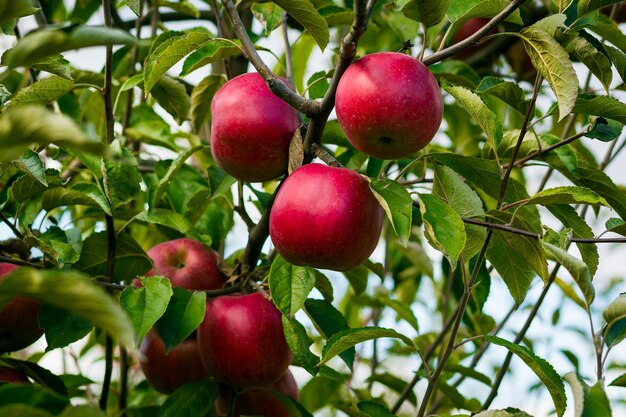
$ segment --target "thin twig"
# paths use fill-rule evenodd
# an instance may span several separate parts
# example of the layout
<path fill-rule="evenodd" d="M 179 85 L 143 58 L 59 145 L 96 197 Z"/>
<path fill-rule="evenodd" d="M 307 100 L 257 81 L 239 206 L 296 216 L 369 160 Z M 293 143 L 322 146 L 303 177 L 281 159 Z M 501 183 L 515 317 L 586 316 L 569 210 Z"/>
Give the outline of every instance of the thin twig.
<path fill-rule="evenodd" d="M 584 136 L 589 131 L 584 131 L 579 133 L 548 147 L 536 151 L 523 158 L 516 162 L 516 166 L 521 166 L 528 161 L 556 149 L 568 144 Z"/>
<path fill-rule="evenodd" d="M 22 240 L 24 240 L 24 235 L 17 229 L 16 225 L 11 222 L 1 210 L 0 213 L 0 220 L 5 223 L 16 237 Z"/>
<path fill-rule="evenodd" d="M 8 263 L 20 266 L 30 267 L 38 269 L 43 269 L 44 265 L 40 264 L 36 264 L 31 262 L 25 261 L 8 256 L 2 255 L 0 253 L 0 262 Z"/>
<path fill-rule="evenodd" d="M 330 166 L 335 167 L 342 167 L 342 164 L 335 159 L 333 155 L 330 154 L 323 146 L 313 142 L 311 149 L 315 155 L 317 157 L 325 163 Z"/>
<path fill-rule="evenodd" d="M 282 16 L 282 20 L 281 31 L 284 44 L 285 52 L 286 77 L 292 85 L 294 84 L 293 73 L 293 67 L 291 45 L 289 39 L 288 32 L 287 17 L 287 13 L 283 11 Z"/>

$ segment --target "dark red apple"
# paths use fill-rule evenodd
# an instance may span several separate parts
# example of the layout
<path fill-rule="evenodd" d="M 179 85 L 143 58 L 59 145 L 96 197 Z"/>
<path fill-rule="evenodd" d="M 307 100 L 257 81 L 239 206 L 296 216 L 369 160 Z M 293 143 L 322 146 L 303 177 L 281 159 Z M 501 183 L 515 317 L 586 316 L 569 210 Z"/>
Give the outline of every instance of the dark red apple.
<path fill-rule="evenodd" d="M 461 25 L 453 37 L 453 43 L 456 44 L 466 39 L 475 33 L 487 24 L 492 19 L 484 18 L 472 18 Z M 462 59 L 472 55 L 479 51 L 484 45 L 484 43 L 479 43 L 467 48 L 455 55 L 454 59 Z M 495 28 L 488 32 L 487 36 L 497 33 L 497 29 Z"/>
<path fill-rule="evenodd" d="M 154 329 L 144 337 L 140 349 L 143 356 L 141 364 L 147 381 L 153 388 L 162 393 L 169 394 L 185 384 L 204 379 L 209 378 L 210 374 L 206 371 L 200 358 L 195 336 L 187 339 L 172 349 L 166 356 L 164 342 Z"/>
<path fill-rule="evenodd" d="M 10 352 L 22 349 L 32 344 L 42 336 L 43 332 L 38 323 L 38 318 L 41 302 L 35 300 L 19 297 L 14 297 L 0 312 L 0 352 Z M 0 263 L 0 281 L 18 266 L 9 263 Z"/>
<path fill-rule="evenodd" d="M 367 154 L 384 159 L 396 159 L 405 157 L 425 147 L 433 138 L 441 124 L 443 113 L 443 99 L 436 79 L 420 61 L 408 55 L 392 52 L 382 52 L 368 55 L 354 62 L 343 75 L 338 85 L 335 102 L 337 118 L 349 141 L 359 150 Z"/>
<path fill-rule="evenodd" d="M 12 368 L 7 367 L 3 366 L 0 366 L 0 384 L 3 383 L 22 384 L 26 384 L 30 383 L 26 375 L 19 371 Z"/>
<path fill-rule="evenodd" d="M 218 267 L 218 257 L 215 251 L 208 249 L 200 242 L 186 238 L 182 238 L 165 242 L 152 247 L 147 253 L 154 263 L 153 267 L 146 276 L 161 275 L 170 279 L 172 286 L 176 286 L 191 290 L 214 290 L 222 287 L 227 278 Z"/>
<path fill-rule="evenodd" d="M 202 360 L 210 373 L 216 380 L 235 387 L 260 386 L 272 383 L 284 374 L 291 360 L 292 356 L 284 336 L 281 314 L 271 301 L 267 299 L 263 293 L 258 292 L 244 295 L 226 295 L 208 300 L 204 320 L 198 329 L 198 344 Z"/>
<path fill-rule="evenodd" d="M 293 134 L 299 125 L 299 121 L 296 111 L 270 91 L 262 77 L 256 72 L 238 76 L 224 84 L 215 95 L 211 104 L 212 119 L 211 126 L 211 150 L 214 158 L 227 173 L 241 181 L 258 182 L 272 180 L 286 173 L 288 160 L 288 149 Z"/>
<path fill-rule="evenodd" d="M 239 417 L 240 415 L 251 416 L 274 417 L 290 417 L 289 410 L 279 401 L 273 392 L 276 392 L 287 395 L 297 400 L 299 395 L 298 387 L 291 372 L 288 370 L 281 378 L 272 384 L 264 387 L 244 389 L 239 395 L 236 400 L 234 417 Z M 229 412 L 232 401 L 233 392 L 231 388 L 227 387 L 222 387 L 220 395 L 216 403 L 216 408 L 218 415 L 225 415 Z"/>
<path fill-rule="evenodd" d="M 287 178 L 278 193 L 270 215 L 270 234 L 273 244 L 280 255 L 292 264 L 342 271 L 350 270 L 367 260 L 375 248 L 379 239 L 383 222 L 384 212 L 369 187 L 367 180 L 356 172 L 343 168 L 336 168 L 318 164 L 308 164 L 297 169 Z"/>

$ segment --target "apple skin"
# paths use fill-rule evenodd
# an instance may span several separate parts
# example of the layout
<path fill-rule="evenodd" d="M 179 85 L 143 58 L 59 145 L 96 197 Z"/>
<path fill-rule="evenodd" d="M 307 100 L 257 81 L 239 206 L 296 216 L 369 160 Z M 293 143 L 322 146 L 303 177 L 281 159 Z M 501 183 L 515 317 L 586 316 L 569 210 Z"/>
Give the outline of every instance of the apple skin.
<path fill-rule="evenodd" d="M 235 387 L 260 386 L 272 383 L 283 375 L 292 359 L 292 355 L 284 337 L 281 314 L 271 301 L 265 298 L 264 294 L 257 292 L 244 295 L 226 295 L 213 298 L 207 302 L 205 317 L 197 332 L 197 339 L 201 357 L 209 373 L 218 381 Z"/>
<path fill-rule="evenodd" d="M 341 271 L 353 269 L 368 259 L 375 248 L 379 239 L 384 217 L 383 209 L 374 196 L 366 179 L 357 173 L 348 169 L 331 167 L 319 164 L 308 164 L 297 169 L 285 180 L 275 199 L 270 216 L 270 234 L 273 244 L 280 255 L 292 264 Z"/>
<path fill-rule="evenodd" d="M 209 378 L 210 374 L 206 371 L 200 358 L 196 338 L 192 336 L 175 347 L 166 355 L 165 350 L 165 345 L 162 339 L 153 328 L 147 334 L 141 343 L 140 350 L 143 356 L 141 364 L 145 376 L 150 386 L 161 393 L 170 394 L 183 385 L 196 381 Z"/>
<path fill-rule="evenodd" d="M 289 412 L 271 391 L 276 391 L 289 396 L 298 401 L 299 394 L 298 387 L 294 378 L 291 372 L 288 369 L 281 378 L 272 384 L 264 387 L 247 389 L 240 393 L 236 400 L 235 411 L 233 417 L 238 417 L 242 414 L 247 416 L 278 417 L 290 417 Z M 231 388 L 226 386 L 221 386 L 220 395 L 216 403 L 216 408 L 218 415 L 227 415 L 231 407 L 233 393 Z"/>
<path fill-rule="evenodd" d="M 343 75 L 338 85 L 335 101 L 337 118 L 349 141 L 360 151 L 372 156 L 383 159 L 398 159 L 409 155 L 425 147 L 433 138 L 440 126 L 443 115 L 443 99 L 436 79 L 422 63 L 409 55 L 393 52 L 382 52 L 368 55 L 354 62 Z"/>
<path fill-rule="evenodd" d="M 208 249 L 200 242 L 186 238 L 180 238 L 155 245 L 146 253 L 153 261 L 154 266 L 145 276 L 163 275 L 171 280 L 172 286 L 176 286 L 191 290 L 214 290 L 222 288 L 227 278 L 218 267 L 218 255 L 212 249 Z"/>
<path fill-rule="evenodd" d="M 288 160 L 288 149 L 293 134 L 300 124 L 296 111 L 270 91 L 262 77 L 257 73 L 248 73 L 236 77 L 224 84 L 215 95 L 211 104 L 212 119 L 211 124 L 211 150 L 214 158 L 227 173 L 240 180 L 250 182 L 259 182 L 272 180 L 286 173 Z"/>
<path fill-rule="evenodd" d="M 43 335 L 43 330 L 39 327 L 38 318 L 41 302 L 36 300 L 20 297 L 14 297 L 0 312 L 0 352 L 11 352 L 19 350 L 31 345 Z M 0 263 L 0 281 L 18 267 L 15 265 L 7 263 Z"/>
<path fill-rule="evenodd" d="M 484 18 L 472 18 L 462 24 L 453 37 L 453 45 L 466 39 L 475 33 L 487 24 L 492 19 Z M 461 59 L 469 57 L 480 50 L 485 45 L 479 43 L 467 48 L 455 55 L 454 59 Z M 487 35 L 491 35 L 497 33 L 497 29 L 493 28 Z"/>
<path fill-rule="evenodd" d="M 15 369 L 3 366 L 0 366 L 0 386 L 2 383 L 23 384 L 29 384 L 30 382 L 25 374 Z"/>

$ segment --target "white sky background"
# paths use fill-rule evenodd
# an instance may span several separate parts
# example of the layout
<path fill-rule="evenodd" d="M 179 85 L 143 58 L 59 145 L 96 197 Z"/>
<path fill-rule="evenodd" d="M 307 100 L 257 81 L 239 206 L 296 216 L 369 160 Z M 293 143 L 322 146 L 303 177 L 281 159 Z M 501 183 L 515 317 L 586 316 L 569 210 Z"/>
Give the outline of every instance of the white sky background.
<path fill-rule="evenodd" d="M 561 375 L 574 370 L 572 365 L 559 351 L 564 348 L 573 351 L 581 361 L 581 372 L 592 384 L 595 380 L 595 359 L 589 334 L 584 338 L 569 329 L 587 322 L 586 315 L 581 308 L 568 301 L 561 307 L 562 293 L 555 285 L 550 291 L 539 316 L 534 322 L 529 334 L 535 341 L 535 353 L 549 361 Z M 500 388 L 500 394 L 490 408 L 518 407 L 537 417 L 545 416 L 554 408 L 545 387 L 528 394 L 526 388 L 539 380 L 519 359 L 514 357 L 512 369 Z M 599 245 L 600 265 L 594 281 L 598 295 L 595 302 L 594 321 L 597 331 L 602 325 L 601 310 L 619 293 L 619 289 L 603 295 L 612 278 L 623 277 L 624 269 L 619 257 L 624 253 L 624 245 Z M 486 312 L 497 319 L 504 316 L 513 302 L 503 282 L 493 274 L 491 294 L 486 304 Z M 63 54 L 78 68 L 101 72 L 104 60 L 104 48 L 92 48 Z M 382 367 L 408 381 L 419 364 L 417 360 L 407 363 L 405 359 L 397 358 L 385 360 L 383 355 Z M 423 300 L 414 309 L 423 332 L 437 329 L 441 324 L 431 320 L 436 300 Z M 317 71 L 330 69 L 332 53 L 328 48 L 323 54 L 317 47 L 309 62 L 305 79 Z M 235 214 L 236 226 L 225 242 L 227 255 L 244 246 L 246 237 L 245 226 Z M 98 354 L 94 352 L 81 360 L 82 371 L 95 380 L 101 380 L 103 365 Z M 494 367 L 501 363 L 507 351 L 502 347 L 492 347 L 479 366 L 479 370 L 491 375 Z M 47 353 L 40 363 L 54 372 L 75 371 L 73 364 L 63 364 L 60 350 Z M 501 336 L 511 341 L 515 336 L 511 328 L 520 329 L 529 309 L 522 307 L 511 319 Z M 525 170 L 531 195 L 536 189 L 546 170 L 537 166 Z M 468 381 L 461 386 L 462 393 L 483 399 L 489 389 L 484 385 Z M 626 184 L 626 171 L 620 161 L 608 166 L 607 173 L 618 184 Z M 269 38 L 257 43 L 270 48 L 280 57 L 283 50 L 283 43 L 278 30 Z M 599 220 L 587 215 L 588 221 L 596 233 L 600 233 L 607 218 L 619 216 L 603 208 Z M 416 336 L 411 328 L 401 323 L 395 323 L 394 315 L 387 315 L 381 324 L 404 332 L 411 337 Z M 583 138 L 599 160 L 602 158 L 610 144 Z M 329 272 L 328 276 L 334 281 L 336 295 L 342 294 L 346 287 L 345 279 L 338 273 Z M 532 305 L 541 291 L 542 285 L 537 277 L 524 306 Z M 622 345 L 613 350 L 611 357 L 626 366 L 626 353 Z M 607 387 L 607 392 L 612 399 L 626 398 L 625 388 Z M 292 368 L 301 388 L 310 376 L 300 368 Z M 186 79 L 195 84 L 208 74 L 208 67 L 192 74 Z M 26 18 L 19 24 L 23 34 L 35 27 L 34 18 Z M 567 184 L 563 177 L 555 172 L 547 187 Z M 435 262 L 435 273 L 438 274 L 440 253 L 427 246 L 427 250 Z M 568 401 L 567 417 L 573 416 L 574 406 L 570 388 L 566 386 Z M 0 36 L 0 53 L 10 46 L 15 38 Z M 561 318 L 556 329 L 551 323 L 552 312 L 561 308 Z M 581 64 L 575 64 L 580 81 L 586 79 L 587 70 Z M 190 22 L 166 24 L 173 29 L 183 29 L 193 26 Z M 369 377 L 368 368 L 364 366 L 356 369 L 358 379 Z M 277 61 L 271 54 L 260 52 L 269 66 L 273 67 Z M 123 8 L 119 11 L 123 19 L 128 20 L 135 17 L 129 9 Z M 626 415 L 626 406 L 614 407 L 614 416 Z M 611 382 L 621 372 L 606 372 L 606 383 Z M 0 239 L 11 235 L 3 223 L 0 227 Z M 552 227 L 559 227 L 549 216 L 543 216 L 542 221 Z M 206 3 L 199 0 L 190 0 L 200 9 L 207 9 Z M 102 24 L 102 17 L 96 14 L 89 24 Z M 177 75 L 182 67 L 182 61 L 169 72 Z M 537 106 L 545 110 L 551 103 L 544 99 Z M 382 260 L 382 247 L 373 254 L 377 261 Z M 434 140 L 445 144 L 447 140 L 442 133 Z M 175 127 L 175 121 L 164 112 L 160 113 Z M 290 41 L 295 40 L 299 33 L 290 30 Z M 42 338 L 36 346 L 42 349 L 46 346 Z M 371 344 L 361 346 L 368 355 Z M 377 280 L 371 278 L 369 292 Z M 71 11 L 73 0 L 65 1 Z M 614 83 L 619 85 L 620 78 L 615 74 Z M 256 214 L 254 207 L 250 204 L 249 213 Z M 405 409 L 410 415 L 414 414 L 409 405 Z M 421 392 L 425 387 L 423 381 L 418 387 Z M 558 276 L 570 280 L 562 271 Z M 422 285 L 431 285 L 426 277 Z M 429 294 L 425 287 L 419 294 Z M 594 79 L 596 88 L 600 89 L 599 83 Z M 530 90 L 533 86 L 525 85 L 525 90 Z M 150 29 L 144 28 L 144 37 Z M 337 361 L 333 365 L 342 366 Z"/>

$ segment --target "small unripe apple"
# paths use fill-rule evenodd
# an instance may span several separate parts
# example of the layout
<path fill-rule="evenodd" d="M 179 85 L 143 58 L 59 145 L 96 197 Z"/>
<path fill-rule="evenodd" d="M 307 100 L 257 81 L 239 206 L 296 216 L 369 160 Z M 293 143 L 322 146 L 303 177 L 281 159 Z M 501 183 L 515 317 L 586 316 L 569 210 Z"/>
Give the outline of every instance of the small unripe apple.
<path fill-rule="evenodd" d="M 284 337 L 281 312 L 261 292 L 242 295 L 227 295 L 214 298 L 207 302 L 205 317 L 197 332 L 198 342 L 201 357 L 207 369 L 216 380 L 235 387 L 260 386 L 272 383 L 283 375 L 292 359 L 291 353 Z"/>
<path fill-rule="evenodd" d="M 166 354 L 164 342 L 153 328 L 144 338 L 141 344 L 140 350 L 143 356 L 142 361 L 142 369 L 149 385 L 159 392 L 167 394 L 171 393 L 183 385 L 210 377 L 210 374 L 206 371 L 200 358 L 195 336 L 188 338 Z"/>
<path fill-rule="evenodd" d="M 29 384 L 30 382 L 25 374 L 15 369 L 3 366 L 0 366 L 0 386 L 2 383 L 23 384 Z"/>
<path fill-rule="evenodd" d="M 30 345 L 39 339 L 43 334 L 43 330 L 39 327 L 38 318 L 41 302 L 31 299 L 20 297 L 14 297 L 0 312 L 0 353 L 16 351 L 24 348 Z M 16 265 L 5 263 L 0 263 L 0 280 L 4 279 L 9 273 L 18 268 Z"/>
<path fill-rule="evenodd" d="M 240 180 L 251 182 L 260 182 L 274 179 L 286 173 L 288 160 L 288 152 L 290 141 L 299 124 L 299 120 L 296 111 L 270 91 L 262 77 L 256 72 L 238 76 L 224 84 L 215 95 L 211 104 L 212 119 L 211 126 L 211 150 L 214 158 L 227 173 Z"/>
<path fill-rule="evenodd" d="M 443 112 L 443 99 L 436 79 L 420 61 L 408 55 L 392 52 L 382 52 L 368 55 L 354 62 L 343 75 L 338 85 L 335 102 L 337 118 L 347 137 L 354 147 L 367 154 L 384 159 L 396 159 L 405 157 L 425 147 L 433 138 L 441 124 Z"/>
<path fill-rule="evenodd" d="M 383 209 L 374 196 L 366 179 L 359 174 L 348 169 L 331 167 L 319 164 L 308 164 L 297 169 L 285 180 L 276 197 L 270 216 L 270 234 L 273 244 L 280 255 L 292 264 L 342 271 L 350 270 L 367 260 L 375 248 L 380 236 L 384 215 Z"/>
<path fill-rule="evenodd" d="M 227 278 L 218 267 L 218 257 L 215 251 L 208 249 L 200 242 L 186 238 L 181 238 L 158 244 L 148 250 L 147 254 L 153 260 L 154 266 L 146 275 L 148 276 L 161 275 L 169 278 L 173 286 L 180 287 L 191 290 L 213 290 L 222 288 Z"/>
<path fill-rule="evenodd" d="M 244 390 L 238 395 L 236 400 L 234 417 L 239 417 L 240 415 L 251 416 L 274 417 L 290 417 L 289 411 L 277 398 L 273 391 L 287 395 L 297 400 L 299 395 L 298 387 L 291 372 L 289 370 L 277 381 L 270 385 L 258 388 L 249 388 Z M 233 392 L 230 387 L 224 386 L 220 391 L 220 395 L 216 403 L 216 408 L 219 415 L 225 415 L 229 412 L 232 402 Z"/>
<path fill-rule="evenodd" d="M 456 44 L 466 39 L 475 33 L 487 24 L 492 19 L 484 18 L 472 18 L 463 23 L 456 32 L 453 37 L 453 43 Z M 475 44 L 465 49 L 453 57 L 455 59 L 463 59 L 473 55 L 479 51 L 485 44 Z M 497 33 L 497 29 L 495 28 L 488 32 L 486 36 Z"/>

